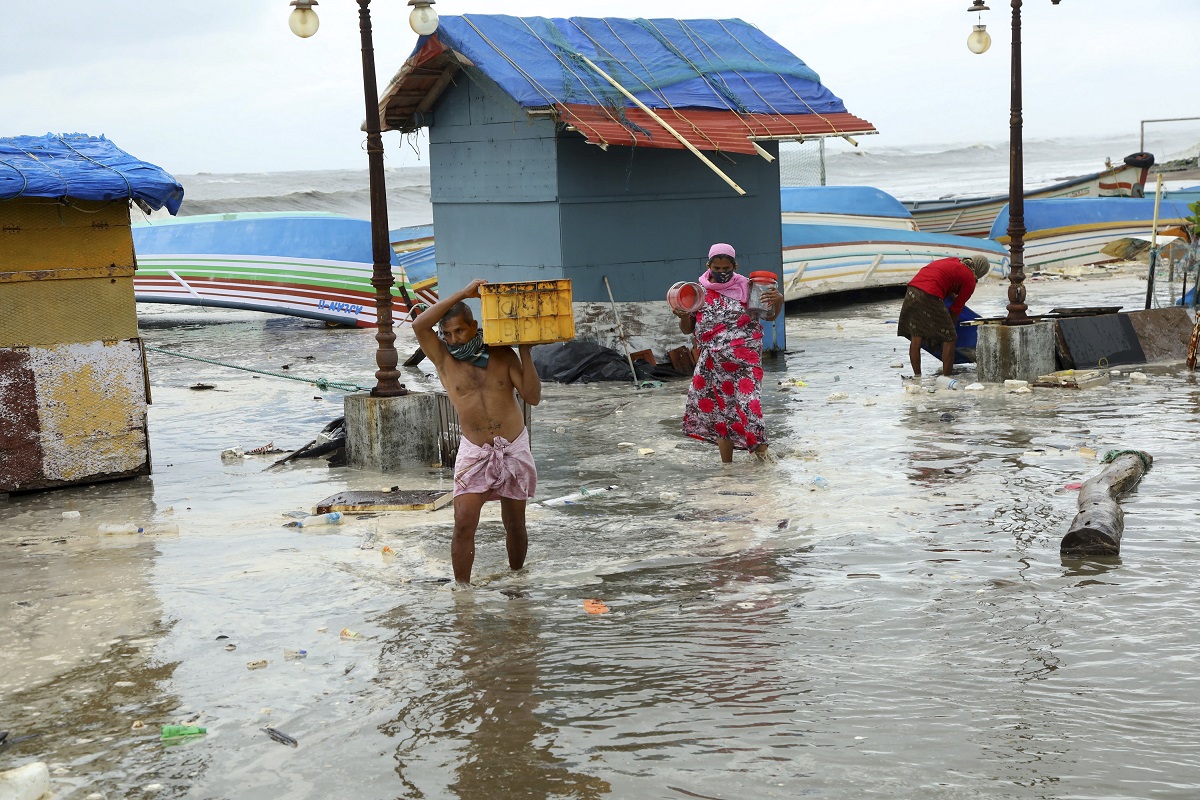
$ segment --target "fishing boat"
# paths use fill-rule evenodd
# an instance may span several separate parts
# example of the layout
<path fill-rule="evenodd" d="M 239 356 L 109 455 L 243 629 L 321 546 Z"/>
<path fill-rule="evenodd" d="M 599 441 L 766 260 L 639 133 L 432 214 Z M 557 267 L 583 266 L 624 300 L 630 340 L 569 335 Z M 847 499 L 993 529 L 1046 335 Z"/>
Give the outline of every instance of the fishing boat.
<path fill-rule="evenodd" d="M 875 187 L 840 186 L 787 187 L 781 191 L 783 261 L 782 290 L 787 301 L 809 296 L 869 288 L 906 285 L 921 267 L 938 258 L 984 255 L 997 275 L 1008 272 L 1008 253 L 1001 245 L 987 239 L 923 232 L 903 203 Z"/>
<path fill-rule="evenodd" d="M 1000 211 L 1009 201 L 1008 194 L 983 197 L 911 201 L 904 202 L 922 231 L 949 233 L 967 236 L 987 237 Z M 1114 197 L 1139 197 L 1143 195 L 1148 170 L 1153 164 L 1153 157 L 1146 153 L 1136 153 L 1125 157 L 1123 164 L 1108 167 L 1103 171 L 1071 179 L 1025 193 L 1026 200 Z"/>
<path fill-rule="evenodd" d="M 376 323 L 371 226 L 369 221 L 327 213 L 258 212 L 191 216 L 136 224 L 132 228 L 137 267 L 133 283 L 137 302 L 222 307 L 297 316 L 346 326 L 374 327 Z M 398 319 L 418 297 L 406 272 L 406 260 L 425 281 L 432 273 L 432 228 L 398 231 L 400 245 L 411 242 L 403 260 L 393 251 L 391 261 L 396 282 L 392 290 L 394 313 Z"/>
<path fill-rule="evenodd" d="M 1114 197 L 1061 200 L 1027 200 L 1024 206 L 1024 261 L 1027 271 L 1061 272 L 1069 268 L 1119 261 L 1119 254 L 1108 246 L 1120 239 L 1150 238 L 1154 222 L 1155 198 L 1127 198 Z M 1159 204 L 1158 223 L 1160 233 L 1173 226 L 1181 226 L 1190 212 L 1184 197 L 1163 199 Z M 1006 203 L 1002 208 L 991 229 L 990 238 L 1006 247 L 1010 241 L 1008 234 L 1009 209 Z"/>

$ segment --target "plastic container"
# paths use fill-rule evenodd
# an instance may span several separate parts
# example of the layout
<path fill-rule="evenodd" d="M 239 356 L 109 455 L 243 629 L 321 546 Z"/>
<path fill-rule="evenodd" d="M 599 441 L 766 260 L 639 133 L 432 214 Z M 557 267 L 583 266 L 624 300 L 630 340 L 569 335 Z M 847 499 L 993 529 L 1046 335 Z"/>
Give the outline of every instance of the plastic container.
<path fill-rule="evenodd" d="M 960 388 L 960 381 L 952 377 L 943 375 L 938 375 L 935 380 L 937 387 L 952 390 L 956 390 Z"/>
<path fill-rule="evenodd" d="M 767 288 L 778 288 L 778 278 L 775 273 L 767 271 L 754 271 L 748 275 L 750 283 L 747 310 L 758 316 L 767 316 L 774 311 L 773 306 L 762 299 L 762 294 Z"/>
<path fill-rule="evenodd" d="M 205 727 L 186 725 L 165 725 L 162 727 L 161 740 L 169 740 L 187 737 L 203 735 L 207 732 Z"/>
<path fill-rule="evenodd" d="M 311 516 L 298 520 L 294 524 L 295 527 L 310 527 L 328 525 L 337 525 L 343 523 L 343 514 L 340 512 L 329 512 L 329 513 Z"/>
<path fill-rule="evenodd" d="M 574 504 L 580 500 L 617 489 L 617 485 L 611 485 L 592 488 L 582 488 L 579 492 L 547 500 L 542 503 L 543 506 L 554 506 Z"/>
<path fill-rule="evenodd" d="M 575 326 L 570 278 L 561 280 L 496 283 L 483 284 L 479 288 L 482 310 L 481 322 L 485 345 L 529 345 L 568 341 L 575 338 Z"/>
<path fill-rule="evenodd" d="M 119 524 L 102 524 L 98 526 L 99 533 L 106 535 L 139 534 L 144 532 L 144 528 L 132 523 L 121 523 Z"/>
<path fill-rule="evenodd" d="M 43 762 L 34 762 L 17 768 L 0 772 L 0 796 L 8 800 L 36 800 L 49 793 L 49 776 L 48 765 Z"/>
<path fill-rule="evenodd" d="M 674 310 L 687 313 L 693 313 L 697 311 L 703 306 L 705 291 L 699 283 L 682 281 L 672 285 L 668 291 L 666 298 L 668 303 Z"/>

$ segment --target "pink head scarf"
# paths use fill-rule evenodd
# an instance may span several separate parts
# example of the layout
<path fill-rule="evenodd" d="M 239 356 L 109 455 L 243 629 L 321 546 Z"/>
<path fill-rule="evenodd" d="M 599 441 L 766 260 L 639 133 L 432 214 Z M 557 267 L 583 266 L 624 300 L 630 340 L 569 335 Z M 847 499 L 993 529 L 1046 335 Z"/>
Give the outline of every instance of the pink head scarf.
<path fill-rule="evenodd" d="M 705 288 L 736 300 L 743 304 L 747 303 L 749 292 L 749 279 L 741 274 L 734 272 L 727 283 L 717 283 L 710 280 L 707 269 L 699 278 L 698 282 Z M 724 243 L 715 243 L 710 248 L 708 257 L 710 261 L 716 257 L 726 257 L 736 262 L 736 252 L 731 245 Z"/>

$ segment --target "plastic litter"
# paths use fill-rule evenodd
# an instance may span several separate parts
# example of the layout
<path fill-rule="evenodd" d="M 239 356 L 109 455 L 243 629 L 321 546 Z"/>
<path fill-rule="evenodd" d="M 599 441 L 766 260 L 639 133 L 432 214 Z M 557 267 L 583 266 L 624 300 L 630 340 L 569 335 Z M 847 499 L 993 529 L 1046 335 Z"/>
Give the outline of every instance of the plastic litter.
<path fill-rule="evenodd" d="M 348 628 L 343 628 L 340 632 L 340 637 L 348 639 L 355 639 L 362 638 L 361 634 Z"/>
<path fill-rule="evenodd" d="M 262 659 L 248 662 L 246 666 L 248 670 L 256 670 L 266 668 L 269 664 L 268 660 Z"/>
<path fill-rule="evenodd" d="M 175 740 L 204 735 L 208 732 L 205 727 L 189 725 L 164 725 L 161 730 L 161 740 L 166 741 Z"/>
<path fill-rule="evenodd" d="M 1011 391 L 1023 388 L 1028 388 L 1028 381 L 1011 379 L 1004 380 L 1004 389 Z"/>
<path fill-rule="evenodd" d="M 605 603 L 597 599 L 585 599 L 583 602 L 583 606 L 585 611 L 590 614 L 602 614 L 607 613 L 609 609 Z"/>
<path fill-rule="evenodd" d="M 260 730 L 266 733 L 273 740 L 279 743 L 287 745 L 294 748 L 298 746 L 298 741 L 294 738 L 271 727 L 265 727 Z"/>
<path fill-rule="evenodd" d="M 547 500 L 542 502 L 542 506 L 554 506 L 574 504 L 580 500 L 617 489 L 618 485 L 610 485 L 592 488 L 581 488 L 579 492 Z"/>
<path fill-rule="evenodd" d="M 144 528 L 132 523 L 121 523 L 119 524 L 102 524 L 98 526 L 99 533 L 106 535 L 139 534 L 144 532 Z"/>
<path fill-rule="evenodd" d="M 307 657 L 307 651 L 303 649 L 284 649 L 284 658 L 290 660 L 299 660 Z"/>
<path fill-rule="evenodd" d="M 828 402 L 835 402 L 845 400 L 850 396 L 845 392 L 833 392 L 826 398 Z"/>
<path fill-rule="evenodd" d="M 652 455 L 656 452 L 651 448 L 639 448 L 637 452 L 639 456 L 647 456 Z"/>
<path fill-rule="evenodd" d="M 935 382 L 938 388 L 942 388 L 952 390 L 956 390 L 960 388 L 960 382 L 956 379 L 952 377 L 943 375 L 936 376 Z"/>
<path fill-rule="evenodd" d="M 76 520 L 80 519 L 81 515 L 80 511 L 65 511 L 61 513 L 64 520 Z"/>
<path fill-rule="evenodd" d="M 0 796 L 7 800 L 36 800 L 49 793 L 49 774 L 48 765 L 43 762 L 35 762 L 13 769 L 0 772 Z"/>
<path fill-rule="evenodd" d="M 224 449 L 220 455 L 222 461 L 234 461 L 244 458 L 245 452 L 241 447 L 235 445 L 235 447 Z"/>
<path fill-rule="evenodd" d="M 1139 372 L 1132 372 L 1128 375 L 1130 384 L 1149 384 L 1149 379 L 1145 373 Z"/>
<path fill-rule="evenodd" d="M 986 388 L 984 384 L 978 382 L 974 382 L 964 387 L 964 391 L 981 391 Z"/>
<path fill-rule="evenodd" d="M 813 478 L 811 482 L 812 486 L 818 489 L 828 489 L 830 485 L 828 481 L 824 477 L 818 476 Z"/>
<path fill-rule="evenodd" d="M 309 516 L 302 519 L 291 522 L 285 523 L 283 527 L 298 527 L 302 528 L 329 525 L 337 525 L 343 523 L 343 514 L 340 512 L 328 512 L 330 513 Z"/>

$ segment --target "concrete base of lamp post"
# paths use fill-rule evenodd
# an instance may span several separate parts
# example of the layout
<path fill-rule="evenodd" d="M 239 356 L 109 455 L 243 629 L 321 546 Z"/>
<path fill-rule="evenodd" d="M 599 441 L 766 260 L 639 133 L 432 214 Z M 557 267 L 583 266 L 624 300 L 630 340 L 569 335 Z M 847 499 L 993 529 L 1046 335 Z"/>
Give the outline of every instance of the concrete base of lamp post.
<path fill-rule="evenodd" d="M 1054 323 L 1045 322 L 1016 326 L 990 324 L 980 326 L 976 348 L 976 362 L 978 378 L 982 382 L 998 383 L 1007 380 L 1023 380 L 1032 382 L 1039 377 L 1055 371 L 1055 346 Z"/>
<path fill-rule="evenodd" d="M 397 397 L 373 397 L 366 393 L 347 394 L 344 403 L 347 465 L 352 467 L 383 472 L 423 466 L 440 465 L 442 460 L 441 427 L 438 395 L 431 393 L 412 393 Z"/>

